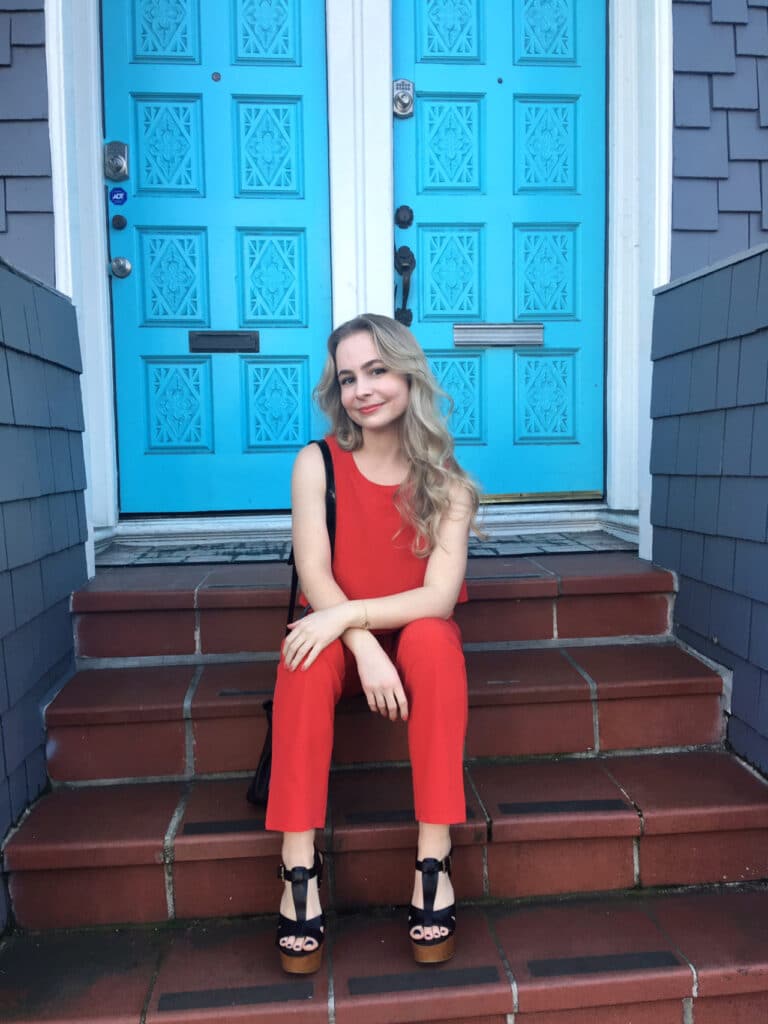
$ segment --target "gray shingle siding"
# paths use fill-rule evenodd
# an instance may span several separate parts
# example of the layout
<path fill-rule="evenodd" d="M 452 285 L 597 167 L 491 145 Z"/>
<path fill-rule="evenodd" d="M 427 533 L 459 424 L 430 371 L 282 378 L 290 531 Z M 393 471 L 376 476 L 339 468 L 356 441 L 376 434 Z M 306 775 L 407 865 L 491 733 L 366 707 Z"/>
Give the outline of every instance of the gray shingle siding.
<path fill-rule="evenodd" d="M 55 280 L 50 151 L 48 129 L 48 99 L 46 75 L 43 4 L 27 0 L 0 0 L 0 257 L 48 284 L 54 284 Z"/>
<path fill-rule="evenodd" d="M 677 0 L 673 4 L 674 59 L 674 111 L 672 278 L 680 277 L 752 247 L 768 242 L 768 130 L 768 46 L 768 0 Z"/>
<path fill-rule="evenodd" d="M 69 300 L 14 270 L 0 259 L 0 464 L 4 467 L 0 477 L 0 840 L 46 784 L 42 707 L 53 691 L 60 687 L 74 671 L 73 637 L 69 604 L 70 593 L 86 581 L 84 505 L 85 473 L 82 446 L 83 422 L 79 383 L 81 367 L 75 315 Z M 0 933 L 6 923 L 6 901 L 0 898 Z"/>
<path fill-rule="evenodd" d="M 680 588 L 674 611 L 675 634 L 706 655 L 734 670 L 734 690 L 728 737 L 735 750 L 768 772 L 768 454 L 768 250 L 747 255 L 729 266 L 700 274 L 663 290 L 656 296 L 652 348 L 653 361 L 651 470 L 653 477 L 651 519 L 654 529 L 653 560 L 679 573 Z"/>

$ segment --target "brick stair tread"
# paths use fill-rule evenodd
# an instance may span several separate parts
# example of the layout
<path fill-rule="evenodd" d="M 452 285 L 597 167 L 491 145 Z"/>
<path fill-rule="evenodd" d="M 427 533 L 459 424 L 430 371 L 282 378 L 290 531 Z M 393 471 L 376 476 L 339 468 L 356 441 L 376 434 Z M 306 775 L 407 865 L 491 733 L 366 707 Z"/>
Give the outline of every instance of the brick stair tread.
<path fill-rule="evenodd" d="M 159 609 L 261 607 L 273 604 L 285 605 L 291 572 L 285 563 L 249 563 L 238 565 L 143 566 L 100 569 L 88 584 L 73 595 L 72 608 L 75 613 Z M 467 576 L 469 596 L 484 599 L 588 594 L 673 592 L 675 583 L 671 573 L 626 551 L 505 558 L 469 558 Z"/>
<path fill-rule="evenodd" d="M 669 643 L 467 651 L 470 714 L 466 748 L 468 758 L 592 753 L 596 750 L 703 747 L 721 742 L 724 723 L 720 702 L 722 679 L 696 658 Z M 211 775 L 253 770 L 267 730 L 262 703 L 273 693 L 275 660 L 80 670 L 47 708 L 49 773 L 60 782 Z M 362 696 L 339 703 L 334 752 L 335 764 L 408 761 L 406 728 L 371 715 Z"/>
<path fill-rule="evenodd" d="M 104 569 L 72 598 L 77 649 L 81 659 L 138 658 L 233 654 L 249 652 L 275 653 L 281 641 L 288 598 L 288 567 L 281 563 L 253 563 L 222 566 L 143 566 Z M 527 558 L 476 558 L 469 561 L 467 574 L 469 601 L 458 606 L 455 615 L 467 642 L 551 640 L 557 638 L 668 636 L 670 601 L 676 583 L 670 573 L 627 552 L 588 553 Z"/>
<path fill-rule="evenodd" d="M 44 1021 L 137 1023 L 163 1020 L 172 1024 L 219 1024 L 222 1020 L 272 1024 L 290 1019 L 300 1024 L 329 1021 L 329 981 L 333 982 L 333 1015 L 337 1024 L 385 1024 L 463 1020 L 496 1024 L 512 1013 L 521 1024 L 556 1021 L 560 1024 L 663 1024 L 684 1019 L 684 999 L 691 1019 L 729 1024 L 765 1019 L 768 997 L 768 890 L 757 888 L 651 895 L 638 898 L 544 902 L 530 906 L 460 907 L 457 955 L 440 968 L 417 968 L 410 957 L 403 912 L 330 917 L 331 963 L 327 955 L 317 976 L 289 978 L 280 971 L 273 943 L 274 918 L 190 924 L 182 928 L 86 930 L 41 935 L 16 933 L 0 949 L 0 1017 L 9 1024 L 40 1024 Z"/>
<path fill-rule="evenodd" d="M 768 829 L 768 786 L 730 755 L 720 752 L 696 752 L 664 755 L 586 759 L 541 760 L 503 764 L 471 763 L 467 769 L 468 821 L 456 828 L 456 845 L 482 845 L 487 840 L 486 815 L 490 823 L 490 846 L 507 842 L 584 838 L 591 836 L 629 836 Z M 183 796 L 185 808 L 175 840 L 176 859 L 191 859 L 184 851 L 194 847 L 196 859 L 218 859 L 224 846 L 231 856 L 256 856 L 276 851 L 275 834 L 263 832 L 263 812 L 245 801 L 246 778 L 195 781 L 187 793 L 182 783 L 154 783 L 57 789 L 40 799 L 5 846 L 5 870 L 41 870 L 102 864 L 161 863 L 166 833 Z M 341 770 L 332 774 L 327 836 L 331 850 L 398 849 L 415 845 L 410 770 L 399 767 Z"/>
<path fill-rule="evenodd" d="M 56 790 L 42 797 L 32 808 L 17 830 L 6 841 L 4 850 L 6 871 L 24 870 L 29 871 L 132 864 L 162 864 L 164 837 L 184 791 L 180 783 L 153 783 L 145 785 L 132 784 Z"/>
<path fill-rule="evenodd" d="M 603 701 L 642 697 L 721 693 L 722 678 L 694 657 L 669 643 L 519 650 L 469 650 L 467 656 L 470 707 L 497 704 L 549 703 L 592 700 L 587 675 Z M 48 727 L 54 726 L 174 720 L 183 717 L 184 699 L 195 677 L 195 665 L 166 665 L 162 666 L 89 669 L 79 671 L 49 706 L 45 714 Z M 276 662 L 269 660 L 205 664 L 191 702 L 192 719 L 263 715 L 262 703 L 273 691 Z M 338 712 L 358 710 L 356 701 L 342 701 Z"/>

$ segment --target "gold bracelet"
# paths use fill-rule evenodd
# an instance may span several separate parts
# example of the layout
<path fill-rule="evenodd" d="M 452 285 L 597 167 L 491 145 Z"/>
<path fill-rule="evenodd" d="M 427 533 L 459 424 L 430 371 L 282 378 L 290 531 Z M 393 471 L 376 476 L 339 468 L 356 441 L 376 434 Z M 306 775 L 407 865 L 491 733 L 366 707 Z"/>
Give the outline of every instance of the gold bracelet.
<path fill-rule="evenodd" d="M 363 609 L 363 622 L 360 628 L 365 630 L 369 629 L 369 622 L 365 602 L 361 601 Z"/>

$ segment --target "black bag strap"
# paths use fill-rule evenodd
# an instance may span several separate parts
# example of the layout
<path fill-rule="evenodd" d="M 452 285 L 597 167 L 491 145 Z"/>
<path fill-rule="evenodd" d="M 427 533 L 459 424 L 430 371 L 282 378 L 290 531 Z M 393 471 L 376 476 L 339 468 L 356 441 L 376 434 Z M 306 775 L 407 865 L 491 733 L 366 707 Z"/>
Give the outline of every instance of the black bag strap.
<path fill-rule="evenodd" d="M 324 439 L 309 442 L 319 445 L 325 465 L 326 489 L 325 493 L 326 523 L 331 549 L 331 558 L 333 558 L 335 543 L 336 517 L 336 499 L 334 470 L 330 448 Z M 298 577 L 295 565 L 293 546 L 287 561 L 292 567 L 291 591 L 288 612 L 287 622 L 293 621 L 298 593 Z"/>

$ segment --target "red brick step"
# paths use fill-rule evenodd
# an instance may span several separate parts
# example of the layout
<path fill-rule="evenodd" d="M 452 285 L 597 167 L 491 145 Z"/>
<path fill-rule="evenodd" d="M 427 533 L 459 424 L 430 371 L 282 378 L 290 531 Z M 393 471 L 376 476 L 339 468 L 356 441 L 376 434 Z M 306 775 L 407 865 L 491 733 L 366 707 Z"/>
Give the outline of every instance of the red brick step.
<path fill-rule="evenodd" d="M 755 1024 L 768 1018 L 768 890 L 753 889 L 492 908 L 459 908 L 457 956 L 439 968 L 416 968 L 406 940 L 405 912 L 333 918 L 329 924 L 331 952 L 317 975 L 292 979 L 281 973 L 273 943 L 274 919 L 192 924 L 184 928 L 89 931 L 12 936 L 0 950 L 0 1018 L 8 1024 L 40 1024 L 51 1020 L 137 1024 L 145 1019 L 152 1024 L 218 1024 L 237 1021 L 249 1024 L 322 1024 L 333 1019 L 340 1024 L 445 1024 L 459 1020 L 470 1024 L 528 1024 L 644 1024 Z"/>
<path fill-rule="evenodd" d="M 720 704 L 722 679 L 699 661 L 668 643 L 563 649 L 470 651 L 468 656 L 470 711 L 466 757 L 522 756 L 709 745 L 721 742 L 724 722 Z M 57 782 L 190 776 L 253 770 L 267 729 L 261 703 L 271 695 L 276 668 L 273 660 L 228 664 L 87 670 L 76 674 L 47 710 L 49 774 Z M 402 761 L 408 760 L 406 728 L 371 715 L 363 699 L 344 701 L 339 705 L 334 756 L 336 764 Z"/>
<path fill-rule="evenodd" d="M 254 563 L 222 566 L 103 568 L 72 600 L 78 656 L 82 658 L 101 658 L 236 653 L 277 650 L 283 633 L 288 597 L 289 570 L 284 564 Z M 465 642 L 538 640 L 587 637 L 656 636 L 668 634 L 673 575 L 623 551 L 598 554 L 545 555 L 534 558 L 471 558 L 467 574 L 470 601 L 456 609 Z"/>
<path fill-rule="evenodd" d="M 468 820 L 454 829 L 458 898 L 511 898 L 674 885 L 768 880 L 768 785 L 723 752 L 471 765 L 468 770 Z M 4 848 L 15 917 L 24 928 L 45 928 L 266 912 L 275 908 L 281 890 L 275 876 L 280 836 L 263 830 L 263 814 L 244 801 L 244 780 L 202 781 L 190 784 L 151 784 L 58 790 L 40 800 Z M 329 821 L 324 842 L 332 871 L 325 905 L 343 907 L 404 902 L 410 892 L 416 838 L 408 769 L 344 770 L 332 775 Z"/>

